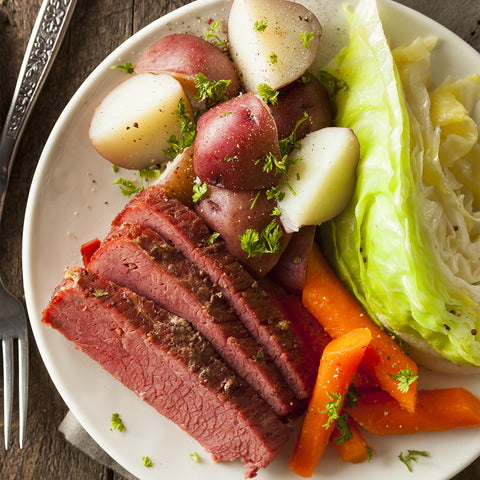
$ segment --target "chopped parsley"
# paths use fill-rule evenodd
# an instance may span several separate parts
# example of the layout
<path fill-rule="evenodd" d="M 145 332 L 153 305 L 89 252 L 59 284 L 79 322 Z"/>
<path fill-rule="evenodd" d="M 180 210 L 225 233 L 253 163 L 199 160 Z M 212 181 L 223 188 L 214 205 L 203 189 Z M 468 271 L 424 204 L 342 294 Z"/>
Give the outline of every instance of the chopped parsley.
<path fill-rule="evenodd" d="M 397 387 L 402 393 L 406 393 L 409 389 L 410 385 L 411 385 L 418 379 L 418 375 L 414 374 L 409 365 L 408 365 L 406 369 L 400 370 L 398 374 L 392 374 L 388 373 L 388 375 L 398 383 Z"/>
<path fill-rule="evenodd" d="M 283 251 L 285 245 L 280 244 L 282 235 L 280 231 L 280 225 L 275 217 L 260 233 L 254 229 L 247 229 L 244 234 L 239 236 L 242 250 L 248 254 L 248 258 L 261 256 L 262 254 L 269 253 L 277 253 Z"/>
<path fill-rule="evenodd" d="M 203 73 L 198 73 L 195 77 L 195 86 L 198 90 L 194 97 L 201 101 L 205 101 L 206 107 L 209 108 L 219 103 L 228 99 L 226 92 L 227 88 L 231 82 L 230 80 L 223 80 L 215 81 L 208 78 Z"/>
<path fill-rule="evenodd" d="M 359 388 L 354 385 L 355 384 L 350 384 L 349 390 L 348 390 L 346 395 L 345 396 L 345 407 L 348 408 L 354 408 L 356 405 L 358 401 L 360 394 Z"/>
<path fill-rule="evenodd" d="M 198 454 L 195 452 L 194 452 L 189 455 L 191 459 L 193 462 L 198 463 L 200 462 L 200 458 Z"/>
<path fill-rule="evenodd" d="M 113 413 L 111 417 L 111 423 L 112 427 L 111 430 L 117 430 L 121 432 L 125 431 L 126 429 L 120 417 L 119 413 Z"/>
<path fill-rule="evenodd" d="M 343 444 L 352 439 L 353 435 L 349 425 L 348 419 L 348 415 L 349 414 L 345 413 L 337 419 L 335 423 L 338 431 L 340 432 L 340 436 L 334 438 L 335 443 L 339 445 Z"/>
<path fill-rule="evenodd" d="M 282 156 L 288 155 L 293 149 L 300 149 L 301 145 L 301 141 L 296 138 L 298 129 L 300 125 L 311 118 L 305 111 L 304 114 L 296 123 L 294 128 L 292 132 L 289 136 L 284 138 L 279 141 L 280 149 Z"/>
<path fill-rule="evenodd" d="M 112 163 L 112 168 L 115 173 L 118 173 L 119 171 L 119 167 L 117 165 L 113 164 Z"/>
<path fill-rule="evenodd" d="M 209 240 L 209 244 L 213 244 L 220 236 L 220 233 L 216 232 L 215 232 L 210 236 Z"/>
<path fill-rule="evenodd" d="M 226 42 L 222 40 L 217 32 L 218 28 L 221 26 L 222 22 L 221 21 L 217 21 L 212 23 L 207 27 L 206 32 L 206 37 L 205 37 L 207 41 L 211 39 L 215 40 L 212 42 L 216 47 L 221 49 L 221 50 L 225 51 L 229 50 Z"/>
<path fill-rule="evenodd" d="M 142 458 L 142 462 L 145 467 L 150 468 L 153 466 L 153 463 L 149 456 L 143 456 Z"/>
<path fill-rule="evenodd" d="M 268 25 L 266 21 L 262 19 L 263 20 L 257 21 L 255 22 L 253 28 L 256 31 L 261 32 L 265 31 Z"/>
<path fill-rule="evenodd" d="M 411 461 L 417 462 L 419 456 L 426 457 L 430 456 L 429 455 L 426 451 L 412 450 L 407 450 L 407 452 L 404 456 L 404 454 L 402 451 L 398 456 L 399 460 L 406 465 L 406 466 L 411 473 L 413 470 L 410 464 Z"/>
<path fill-rule="evenodd" d="M 195 183 L 193 186 L 193 192 L 192 199 L 195 203 L 196 202 L 200 201 L 207 193 L 208 192 L 208 188 L 207 184 L 203 182 L 198 182 L 200 183 Z"/>
<path fill-rule="evenodd" d="M 120 178 L 118 179 L 111 184 L 115 185 L 119 185 L 121 191 L 123 195 L 130 197 L 130 196 L 135 194 L 141 190 L 142 190 L 142 186 L 140 186 L 136 185 L 134 181 L 125 179 L 124 178 Z"/>
<path fill-rule="evenodd" d="M 267 84 L 266 83 L 262 83 L 258 85 L 257 90 L 260 96 L 261 96 L 265 103 L 269 103 L 273 105 L 274 105 L 278 102 L 278 98 L 279 92 L 271 87 Z"/>
<path fill-rule="evenodd" d="M 326 403 L 326 409 L 320 413 L 328 413 L 328 421 L 322 426 L 326 429 L 328 429 L 333 421 L 337 420 L 340 417 L 339 413 L 342 406 L 343 400 L 343 396 L 339 393 L 335 393 L 327 392 L 328 396 L 330 399 L 330 401 Z"/>
<path fill-rule="evenodd" d="M 128 63 L 118 65 L 114 65 L 109 68 L 114 69 L 119 69 L 123 70 L 126 74 L 132 74 L 134 71 L 134 66 L 132 62 L 126 62 Z"/>
<path fill-rule="evenodd" d="M 302 32 L 299 34 L 303 41 L 303 46 L 307 49 L 311 48 L 309 46 L 309 45 L 311 41 L 314 37 L 314 32 Z"/>
<path fill-rule="evenodd" d="M 269 56 L 270 61 L 272 64 L 276 64 L 278 61 L 278 55 L 274 52 L 272 51 Z"/>
<path fill-rule="evenodd" d="M 164 152 L 169 158 L 174 158 L 186 148 L 194 144 L 196 133 L 196 127 L 193 121 L 186 113 L 185 103 L 183 98 L 181 98 L 178 104 L 178 108 L 175 113 L 181 124 L 181 138 L 178 138 L 175 134 L 170 136 L 167 141 L 170 146 Z"/>

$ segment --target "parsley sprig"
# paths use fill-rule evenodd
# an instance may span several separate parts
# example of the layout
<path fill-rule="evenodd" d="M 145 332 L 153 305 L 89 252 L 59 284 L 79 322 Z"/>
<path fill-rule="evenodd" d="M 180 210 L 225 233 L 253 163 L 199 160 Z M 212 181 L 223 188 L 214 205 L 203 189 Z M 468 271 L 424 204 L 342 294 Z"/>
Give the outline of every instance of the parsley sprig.
<path fill-rule="evenodd" d="M 242 250 L 248 254 L 248 258 L 254 257 L 258 257 L 266 253 L 279 253 L 286 247 L 281 243 L 282 234 L 280 230 L 280 225 L 277 218 L 275 218 L 260 232 L 259 232 L 251 228 L 246 230 L 245 233 L 239 236 Z"/>
<path fill-rule="evenodd" d="M 112 427 L 111 430 L 117 430 L 121 432 L 125 431 L 126 429 L 120 416 L 119 413 L 113 413 L 111 417 L 111 423 Z"/>
<path fill-rule="evenodd" d="M 200 72 L 195 77 L 195 86 L 198 90 L 194 97 L 202 101 L 204 101 L 207 109 L 223 101 L 227 100 L 226 88 L 231 84 L 231 80 L 222 80 L 216 81 L 210 79 Z"/>
<path fill-rule="evenodd" d="M 167 141 L 170 147 L 165 150 L 165 154 L 170 158 L 174 158 L 186 148 L 194 144 L 196 133 L 196 128 L 195 124 L 192 120 L 186 113 L 185 103 L 183 97 L 179 101 L 177 111 L 176 109 L 175 114 L 179 120 L 181 125 L 181 129 L 180 131 L 181 137 L 179 138 L 175 135 L 170 136 Z"/>
<path fill-rule="evenodd" d="M 262 83 L 258 85 L 257 90 L 259 94 L 262 98 L 265 103 L 269 103 L 273 105 L 275 105 L 278 101 L 279 90 L 276 90 L 266 83 Z"/>
<path fill-rule="evenodd" d="M 388 376 L 398 382 L 397 387 L 400 392 L 404 393 L 408 392 L 410 386 L 418 379 L 418 375 L 413 373 L 413 372 L 408 364 L 407 369 L 400 370 L 398 374 L 392 374 L 388 373 Z"/>
<path fill-rule="evenodd" d="M 410 472 L 414 471 L 413 470 L 410 464 L 411 461 L 417 462 L 419 456 L 424 457 L 428 457 L 429 455 L 426 451 L 412 450 L 407 450 L 407 452 L 404 456 L 404 454 L 402 451 L 398 456 L 399 460 L 404 463 Z"/>
<path fill-rule="evenodd" d="M 220 34 L 216 31 L 221 27 L 222 23 L 221 21 L 212 22 L 206 30 L 206 35 L 205 37 L 207 41 L 212 40 L 213 45 L 222 50 L 226 52 L 228 48 L 227 42 L 220 38 Z"/>
<path fill-rule="evenodd" d="M 327 422 L 322 426 L 326 429 L 329 428 L 332 422 L 340 418 L 340 412 L 343 402 L 343 397 L 340 393 L 334 392 L 327 392 L 330 401 L 326 403 L 326 408 L 320 413 L 327 413 L 328 417 Z"/>
<path fill-rule="evenodd" d="M 336 427 L 340 434 L 340 436 L 334 438 L 335 443 L 338 445 L 343 444 L 352 439 L 353 436 L 348 420 L 349 417 L 347 413 L 342 414 L 336 421 Z"/>
<path fill-rule="evenodd" d="M 114 69 L 120 69 L 124 71 L 124 73 L 128 74 L 132 74 L 134 71 L 134 66 L 132 62 L 125 62 L 127 63 L 116 65 L 114 65 L 109 68 Z"/>

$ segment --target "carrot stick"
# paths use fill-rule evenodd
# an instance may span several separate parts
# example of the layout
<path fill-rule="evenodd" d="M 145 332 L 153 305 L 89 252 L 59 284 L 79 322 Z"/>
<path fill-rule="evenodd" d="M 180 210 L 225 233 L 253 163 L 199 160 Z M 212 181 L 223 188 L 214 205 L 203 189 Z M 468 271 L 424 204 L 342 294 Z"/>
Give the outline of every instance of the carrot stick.
<path fill-rule="evenodd" d="M 417 405 L 414 413 L 410 413 L 401 408 L 396 401 L 385 392 L 380 390 L 375 392 L 366 392 L 359 398 L 355 407 L 346 410 L 360 425 L 368 431 L 378 435 L 402 434 L 415 433 L 423 431 L 434 432 L 476 426 L 480 426 L 480 400 L 467 390 L 459 387 L 451 388 L 419 391 L 417 397 Z"/>
<path fill-rule="evenodd" d="M 330 342 L 326 347 L 323 352 L 314 389 L 295 448 L 289 463 L 289 468 L 294 472 L 303 477 L 310 477 L 326 447 L 331 433 L 335 425 L 334 421 L 343 407 L 344 400 L 352 379 L 363 357 L 372 335 L 366 327 L 352 331 Z"/>
<path fill-rule="evenodd" d="M 367 313 L 361 305 L 340 281 L 321 253 L 319 247 L 314 244 L 310 254 L 302 297 L 303 302 L 306 307 L 317 319 L 332 338 L 336 338 L 355 328 L 369 328 L 372 334 L 372 340 L 362 362 L 362 368 L 377 381 L 380 386 L 398 401 L 400 405 L 408 411 L 413 412 L 415 408 L 417 385 L 417 365 L 401 349 L 396 342 L 370 319 Z M 412 383 L 401 384 L 401 378 L 409 378 Z"/>
<path fill-rule="evenodd" d="M 345 441 L 341 441 L 344 437 L 344 432 L 339 430 L 340 424 L 338 420 L 330 438 L 331 443 L 335 446 L 341 460 L 350 462 L 355 464 L 360 463 L 370 458 L 372 453 L 372 449 L 368 445 L 363 437 L 354 420 L 346 413 L 341 418 L 348 426 L 348 430 L 352 437 Z"/>

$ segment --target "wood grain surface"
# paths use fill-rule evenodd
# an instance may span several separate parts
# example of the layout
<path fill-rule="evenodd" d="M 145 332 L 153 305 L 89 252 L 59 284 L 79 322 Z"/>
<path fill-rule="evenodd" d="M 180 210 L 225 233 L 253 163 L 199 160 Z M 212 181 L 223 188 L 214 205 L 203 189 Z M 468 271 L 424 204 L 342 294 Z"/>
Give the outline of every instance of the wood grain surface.
<path fill-rule="evenodd" d="M 17 296 L 23 299 L 21 260 L 21 245 L 23 221 L 29 186 L 42 149 L 56 120 L 72 95 L 89 74 L 106 55 L 134 33 L 160 16 L 188 2 L 188 0 L 79 0 L 69 28 L 54 65 L 28 123 L 18 153 L 17 160 L 12 172 L 2 223 L 2 237 L 0 241 L 0 272 L 8 288 Z M 67 443 L 57 429 L 67 409 L 49 377 L 40 357 L 32 336 L 30 346 L 30 382 L 28 422 L 25 446 L 22 451 L 18 447 L 18 410 L 15 404 L 11 449 L 4 451 L 0 440 L 0 480 L 56 480 L 62 479 L 121 480 L 121 477 L 91 459 Z M 0 120 L 5 118 L 27 42 L 42 0 L 0 0 Z M 480 51 L 480 2 L 476 0 L 405 0 L 401 2 L 424 13 L 448 27 Z M 480 480 L 480 459 L 453 478 L 457 480 Z M 3 424 L 0 420 L 0 439 L 3 435 Z M 0 377 L 0 389 L 4 381 Z"/>

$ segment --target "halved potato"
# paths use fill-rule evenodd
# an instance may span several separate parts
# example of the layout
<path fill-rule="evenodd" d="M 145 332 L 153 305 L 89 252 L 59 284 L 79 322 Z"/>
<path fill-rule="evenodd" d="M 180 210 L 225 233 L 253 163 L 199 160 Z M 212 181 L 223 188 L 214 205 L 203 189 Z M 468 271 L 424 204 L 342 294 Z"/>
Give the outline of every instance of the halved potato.
<path fill-rule="evenodd" d="M 233 59 L 241 73 L 241 80 L 248 91 L 256 93 L 259 84 L 265 83 L 274 89 L 278 89 L 290 83 L 303 75 L 313 62 L 317 54 L 322 30 L 319 22 L 312 12 L 299 4 L 283 0 L 234 0 L 229 14 L 228 25 L 229 48 Z"/>
<path fill-rule="evenodd" d="M 359 142 L 354 132 L 350 128 L 327 127 L 308 134 L 302 141 L 301 148 L 292 152 L 289 160 L 302 158 L 298 163 L 293 165 L 289 171 L 289 183 L 294 192 L 286 186 L 280 188 L 286 195 L 278 204 L 281 214 L 281 222 L 287 232 L 298 231 L 303 225 L 318 225 L 338 215 L 350 202 L 355 187 L 356 177 L 356 167 L 358 163 L 360 151 Z"/>
<path fill-rule="evenodd" d="M 111 91 L 103 100 L 94 113 L 90 126 L 89 133 L 90 140 L 94 148 L 105 158 L 117 166 L 129 169 L 143 169 L 164 162 L 170 158 L 164 153 L 169 146 L 168 140 L 171 134 L 181 138 L 181 125 L 176 112 L 179 108 L 179 101 L 183 101 L 186 114 L 193 119 L 193 114 L 191 106 L 180 83 L 168 74 L 145 74 L 134 75 Z"/>

